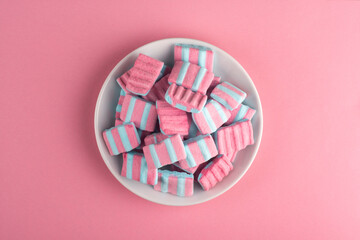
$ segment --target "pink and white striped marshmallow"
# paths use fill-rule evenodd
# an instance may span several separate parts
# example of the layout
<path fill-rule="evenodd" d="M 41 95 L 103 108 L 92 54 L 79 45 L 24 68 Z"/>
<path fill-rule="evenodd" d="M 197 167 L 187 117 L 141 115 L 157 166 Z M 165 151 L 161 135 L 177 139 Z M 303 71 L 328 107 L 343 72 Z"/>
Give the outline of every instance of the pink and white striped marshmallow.
<path fill-rule="evenodd" d="M 204 106 L 207 100 L 207 96 L 198 92 L 194 92 L 191 90 L 175 84 L 171 84 L 167 91 L 165 95 L 165 99 L 168 103 L 176 108 L 180 109 L 187 112 L 200 112 Z"/>
<path fill-rule="evenodd" d="M 157 122 L 157 115 L 156 108 L 155 104 L 145 100 L 138 97 L 127 94 L 124 99 L 120 116 L 121 120 L 125 122 L 134 122 L 135 126 L 140 129 L 146 131 L 153 132 L 156 126 Z"/>
<path fill-rule="evenodd" d="M 139 54 L 139 55 L 135 62 L 133 67 L 130 72 L 130 76 L 127 80 L 126 89 L 131 92 L 138 95 L 147 95 L 149 91 L 154 84 L 161 71 L 163 67 L 164 63 L 160 61 L 150 57 L 143 54 Z"/>
<path fill-rule="evenodd" d="M 158 170 L 156 169 L 149 170 L 144 156 L 142 153 L 140 153 L 132 151 L 133 152 L 124 153 L 123 155 L 123 159 L 121 175 L 130 179 L 141 182 L 145 184 L 153 185 L 157 184 L 158 180 Z"/>
<path fill-rule="evenodd" d="M 224 124 L 228 125 L 238 121 L 242 121 L 248 119 L 246 120 L 251 120 L 254 115 L 256 112 L 256 110 L 249 107 L 249 106 L 243 104 L 239 104 L 241 105 L 235 109 L 231 111 L 231 115 L 227 122 Z"/>
<path fill-rule="evenodd" d="M 167 135 L 170 135 L 179 134 L 184 136 L 189 134 L 190 125 L 191 123 L 191 119 L 187 113 L 187 112 L 181 110 L 172 106 L 168 103 L 165 101 L 156 101 L 156 106 L 159 122 L 161 132 Z"/>
<path fill-rule="evenodd" d="M 254 143 L 253 132 L 253 128 L 250 120 L 237 122 L 228 126 L 222 127 L 214 134 L 215 142 L 218 148 L 219 154 L 223 154 L 228 157 L 232 156 L 235 152 L 239 151 Z"/>
<path fill-rule="evenodd" d="M 207 134 L 209 135 L 200 135 L 196 137 L 184 141 L 184 145 L 186 154 L 186 159 L 178 161 L 178 165 L 183 169 L 189 169 L 199 165 L 202 163 L 207 161 L 214 157 L 218 154 L 218 151 L 215 143 L 211 135 Z"/>
<path fill-rule="evenodd" d="M 209 71 L 213 71 L 214 54 L 212 50 L 209 48 L 203 46 L 187 44 L 175 44 L 174 49 L 174 61 L 180 61 L 189 62 L 195 64 L 196 64 L 209 70 Z"/>
<path fill-rule="evenodd" d="M 174 83 L 176 84 L 192 90 L 192 91 L 201 93 L 205 94 L 211 83 L 214 77 L 214 74 L 206 69 L 194 64 L 188 62 L 176 61 L 174 66 L 169 76 L 168 81 L 170 84 Z"/>
<path fill-rule="evenodd" d="M 155 191 L 160 191 L 164 193 L 170 193 L 179 196 L 183 197 L 192 196 L 194 191 L 193 192 L 194 184 L 194 177 L 192 174 L 188 174 L 184 172 L 180 172 L 165 170 L 159 170 L 158 173 L 158 182 L 154 187 Z"/>
<path fill-rule="evenodd" d="M 111 128 L 104 131 L 103 132 L 103 137 L 107 147 L 111 155 L 118 155 L 121 153 L 130 151 L 140 145 L 140 139 L 137 131 L 134 124 L 132 123 L 124 123 L 126 124 L 116 126 Z"/>
<path fill-rule="evenodd" d="M 207 134 L 215 132 L 218 128 L 228 120 L 231 115 L 230 111 L 222 105 L 216 101 L 212 99 L 206 103 L 206 104 L 202 111 L 198 113 L 192 113 L 192 117 L 194 122 L 199 130 L 202 134 Z"/>
<path fill-rule="evenodd" d="M 147 164 L 149 169 L 159 168 L 166 165 L 174 163 L 178 161 L 184 160 L 186 158 L 186 154 L 183 142 L 179 134 L 177 134 L 166 139 L 159 143 L 147 145 L 143 147 L 143 150 Z"/>
<path fill-rule="evenodd" d="M 198 181 L 202 188 L 206 191 L 207 191 L 215 186 L 215 185 L 223 180 L 223 178 L 227 176 L 233 168 L 232 164 L 225 155 L 219 155 L 206 166 L 202 169 L 198 177 Z"/>
<path fill-rule="evenodd" d="M 223 82 L 219 84 L 218 84 L 211 93 L 210 96 L 217 101 L 222 104 L 227 108 L 230 110 L 232 110 L 236 108 L 243 102 L 246 97 L 246 93 L 232 84 L 228 82 Z"/>

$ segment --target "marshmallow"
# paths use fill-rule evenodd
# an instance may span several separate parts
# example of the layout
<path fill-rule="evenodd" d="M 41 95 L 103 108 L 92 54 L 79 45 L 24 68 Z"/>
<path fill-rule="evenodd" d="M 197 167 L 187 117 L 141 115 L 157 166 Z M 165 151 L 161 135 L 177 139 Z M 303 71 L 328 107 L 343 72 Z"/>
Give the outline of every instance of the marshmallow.
<path fill-rule="evenodd" d="M 210 48 L 202 46 L 189 44 L 175 44 L 174 49 L 174 60 L 176 61 L 180 61 L 189 62 L 195 64 L 196 64 L 209 70 L 209 71 L 213 71 L 213 66 L 214 56 L 213 52 Z"/>
<path fill-rule="evenodd" d="M 233 169 L 233 165 L 232 164 L 225 155 L 219 155 L 212 161 L 207 164 L 201 171 L 197 179 L 202 188 L 206 191 L 207 191 L 212 188 L 218 183 L 222 181 L 224 177 L 228 175 L 231 170 Z"/>
<path fill-rule="evenodd" d="M 165 95 L 165 100 L 171 105 L 177 108 L 187 112 L 200 112 L 204 106 L 207 100 L 207 96 L 202 94 L 198 92 L 194 92 L 189 89 L 179 86 L 175 84 L 171 84 L 167 91 Z"/>
<path fill-rule="evenodd" d="M 215 132 L 220 126 L 228 120 L 231 115 L 230 111 L 226 108 L 214 100 L 209 100 L 204 107 L 201 112 L 197 113 L 192 113 L 192 117 L 197 127 L 202 134 L 207 134 Z"/>
<path fill-rule="evenodd" d="M 194 177 L 192 174 L 188 174 L 184 172 L 180 172 L 165 170 L 159 170 L 158 173 L 158 182 L 154 187 L 155 191 L 160 191 L 164 193 L 170 193 L 175 195 L 184 197 L 185 196 L 189 196 L 193 195 Z"/>
<path fill-rule="evenodd" d="M 231 115 L 227 122 L 224 124 L 228 125 L 238 121 L 246 120 L 251 120 L 254 115 L 256 112 L 256 110 L 251 108 L 250 107 L 243 104 L 239 104 L 241 105 L 235 109 L 231 111 Z"/>
<path fill-rule="evenodd" d="M 130 76 L 127 80 L 126 87 L 127 90 L 134 94 L 141 95 L 147 95 L 152 86 L 153 86 L 163 67 L 164 63 L 143 54 L 139 54 L 138 58 L 137 58 L 133 67 L 130 71 Z"/>
<path fill-rule="evenodd" d="M 158 181 L 158 170 L 156 169 L 149 170 L 144 156 L 142 153 L 133 152 L 123 153 L 123 162 L 122 167 L 121 176 L 127 177 L 129 179 L 135 180 L 141 182 L 145 184 L 154 185 L 156 185 Z"/>
<path fill-rule="evenodd" d="M 175 135 L 173 134 L 187 135 L 190 133 L 189 132 L 191 121 L 187 113 L 179 109 L 172 106 L 165 101 L 157 101 L 156 106 L 161 132 L 167 135 Z"/>
<path fill-rule="evenodd" d="M 187 169 L 192 168 L 199 165 L 200 164 L 209 160 L 218 154 L 218 151 L 214 141 L 211 135 L 200 135 L 198 136 L 184 141 L 184 145 L 186 154 L 186 159 L 178 161 L 178 165 L 183 169 Z"/>
<path fill-rule="evenodd" d="M 214 77 L 214 74 L 206 69 L 194 64 L 187 62 L 177 61 L 174 66 L 169 76 L 168 80 L 170 84 L 176 83 L 176 84 L 192 90 L 192 91 L 202 93 L 200 94 L 205 94 L 211 83 Z"/>
<path fill-rule="evenodd" d="M 111 155 L 117 155 L 123 152 L 127 152 L 130 151 L 140 145 L 140 139 L 137 132 L 134 124 L 132 123 L 126 123 L 122 125 L 118 125 L 112 128 L 103 131 L 103 137 L 107 147 Z"/>
<path fill-rule="evenodd" d="M 143 147 L 143 150 L 149 169 L 159 168 L 166 165 L 171 164 L 178 161 L 185 160 L 186 156 L 184 145 L 182 140 L 179 134 L 177 134 L 166 139 L 159 143 L 147 145 Z"/>
<path fill-rule="evenodd" d="M 211 97 L 212 98 L 224 105 L 224 106 L 230 110 L 232 110 L 238 107 L 243 101 L 246 97 L 246 93 L 241 90 L 232 84 L 228 82 L 222 82 L 214 88 L 210 95 Z"/>
<path fill-rule="evenodd" d="M 125 122 L 133 122 L 137 128 L 151 132 L 155 129 L 157 121 L 157 114 L 155 104 L 152 103 L 138 97 L 130 95 L 125 96 L 120 116 L 121 120 Z"/>
<path fill-rule="evenodd" d="M 251 121 L 247 120 L 242 122 L 237 122 L 228 126 L 220 128 L 214 135 L 215 142 L 217 146 L 219 154 L 223 154 L 228 157 L 233 156 L 234 152 L 239 151 L 254 143 L 253 132 Z"/>

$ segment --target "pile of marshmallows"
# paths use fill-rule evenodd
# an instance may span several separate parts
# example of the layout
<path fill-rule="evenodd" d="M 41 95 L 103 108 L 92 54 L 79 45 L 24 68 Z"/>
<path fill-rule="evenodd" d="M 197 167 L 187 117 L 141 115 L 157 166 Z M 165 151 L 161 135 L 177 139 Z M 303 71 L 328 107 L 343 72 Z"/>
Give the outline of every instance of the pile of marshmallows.
<path fill-rule="evenodd" d="M 256 111 L 242 103 L 247 94 L 229 82 L 223 81 L 213 74 L 213 65 L 214 55 L 211 49 L 201 46 L 185 44 L 176 44 L 174 48 L 174 66 L 171 68 L 160 61 L 140 53 L 132 68 L 116 79 L 121 88 L 116 113 L 115 127 L 103 131 L 103 137 L 111 155 L 118 155 L 123 153 L 122 176 L 154 186 L 155 190 L 182 196 L 192 196 L 194 191 L 194 178 L 206 192 L 225 178 L 233 168 L 232 164 L 237 152 L 254 143 L 251 120 Z"/>

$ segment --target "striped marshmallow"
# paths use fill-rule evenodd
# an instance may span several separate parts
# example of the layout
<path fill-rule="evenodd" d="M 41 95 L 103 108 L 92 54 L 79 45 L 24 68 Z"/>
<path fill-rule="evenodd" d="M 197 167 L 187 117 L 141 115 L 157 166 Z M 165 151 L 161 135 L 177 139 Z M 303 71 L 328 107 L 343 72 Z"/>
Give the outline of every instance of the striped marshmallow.
<path fill-rule="evenodd" d="M 156 101 L 156 107 L 159 121 L 160 129 L 163 134 L 170 135 L 178 134 L 183 135 L 188 135 L 190 127 L 191 121 L 187 113 L 179 109 L 172 106 L 168 103 L 165 101 Z"/>
<path fill-rule="evenodd" d="M 103 137 L 107 147 L 111 155 L 117 155 L 121 153 L 130 151 L 140 145 L 140 139 L 135 127 L 136 126 L 132 123 L 124 123 L 126 124 L 116 126 L 111 128 L 104 131 L 103 132 Z"/>
<path fill-rule="evenodd" d="M 184 145 L 186 154 L 186 159 L 178 161 L 179 166 L 183 169 L 187 169 L 192 168 L 199 165 L 200 164 L 209 160 L 218 154 L 218 151 L 214 141 L 211 135 L 200 135 L 198 136 L 184 141 Z"/>
<path fill-rule="evenodd" d="M 211 93 L 216 86 L 221 83 L 221 77 L 219 76 L 214 76 L 214 77 L 208 89 L 206 94 L 208 95 L 206 96 L 210 96 Z"/>
<path fill-rule="evenodd" d="M 187 44 L 175 44 L 174 49 L 174 60 L 176 61 L 180 61 L 189 62 L 195 64 L 196 64 L 209 70 L 209 71 L 213 71 L 213 66 L 214 56 L 213 51 L 209 48 L 202 46 Z"/>
<path fill-rule="evenodd" d="M 118 120 L 120 118 L 120 114 L 121 112 L 122 106 L 126 93 L 122 88 L 120 91 L 120 94 L 117 107 L 116 108 L 116 112 L 115 116 Z"/>
<path fill-rule="evenodd" d="M 201 171 L 197 179 L 202 188 L 206 191 L 207 191 L 212 188 L 218 183 L 222 181 L 224 177 L 226 177 L 233 168 L 232 164 L 225 155 L 219 155 L 212 161 L 205 166 Z"/>
<path fill-rule="evenodd" d="M 164 193 L 170 193 L 181 197 L 192 196 L 194 191 L 193 189 L 194 183 L 194 177 L 192 174 L 188 174 L 184 172 L 178 172 L 166 170 L 159 170 L 158 173 L 158 182 L 154 187 L 155 191 L 160 191 Z"/>
<path fill-rule="evenodd" d="M 202 134 L 207 134 L 215 132 L 220 126 L 228 120 L 231 115 L 229 110 L 214 100 L 209 100 L 204 107 L 201 112 L 197 113 L 192 113 L 192 117 L 197 127 Z"/>
<path fill-rule="evenodd" d="M 202 94 L 206 94 L 206 92 L 210 85 L 214 77 L 214 74 L 206 69 L 194 64 L 188 62 L 176 61 L 168 79 L 170 84 L 175 83 L 186 88 L 190 89 L 195 92 L 198 92 Z"/>
<path fill-rule="evenodd" d="M 145 184 L 154 185 L 156 185 L 158 181 L 158 170 L 156 169 L 149 170 L 144 156 L 142 153 L 135 152 L 131 151 L 133 152 L 124 153 L 123 156 L 123 162 L 122 167 L 121 176 L 127 177 L 129 179 L 135 180 Z"/>
<path fill-rule="evenodd" d="M 184 145 L 182 140 L 179 134 L 177 134 L 166 139 L 160 142 L 161 143 L 147 145 L 143 147 L 143 150 L 149 169 L 159 168 L 166 165 L 185 159 L 186 155 Z"/>
<path fill-rule="evenodd" d="M 139 55 L 135 62 L 133 67 L 130 72 L 130 76 L 127 81 L 126 85 L 126 89 L 132 93 L 139 95 L 147 95 L 149 91 L 154 84 L 161 71 L 163 67 L 164 63 L 160 61 L 150 57 L 143 54 L 139 54 Z"/>
<path fill-rule="evenodd" d="M 228 157 L 232 156 L 235 152 L 239 151 L 254 143 L 253 132 L 251 121 L 247 120 L 242 122 L 237 122 L 228 126 L 220 128 L 214 135 L 214 139 L 216 144 L 218 148 L 219 154 L 223 154 Z"/>
<path fill-rule="evenodd" d="M 246 93 L 236 87 L 232 84 L 228 82 L 222 82 L 214 88 L 210 95 L 211 97 L 222 104 L 227 108 L 230 110 L 232 110 L 236 108 L 243 102 L 246 97 Z"/>
<path fill-rule="evenodd" d="M 137 128 L 151 132 L 153 132 L 156 126 L 157 120 L 157 115 L 156 108 L 155 104 L 145 100 L 138 97 L 127 94 L 124 99 L 120 116 L 121 120 L 125 122 L 133 122 Z"/>
<path fill-rule="evenodd" d="M 191 112 L 193 113 L 200 112 L 204 106 L 207 100 L 207 96 L 200 93 L 191 91 L 191 90 L 175 84 L 171 84 L 167 91 L 165 95 L 165 99 L 168 103 L 176 108 L 180 109 L 187 112 Z"/>
<path fill-rule="evenodd" d="M 125 93 L 129 93 L 130 92 L 126 89 L 126 85 L 130 76 L 131 68 L 130 70 L 126 72 L 122 75 L 116 79 L 116 80 L 118 84 Z"/>
<path fill-rule="evenodd" d="M 256 112 L 256 110 L 246 105 L 242 104 L 240 104 L 240 106 L 235 109 L 231 111 L 231 115 L 227 122 L 224 124 L 228 125 L 238 121 L 242 121 L 248 119 L 246 120 L 251 120 L 254 115 Z"/>
<path fill-rule="evenodd" d="M 147 100 L 152 102 L 156 102 L 158 100 L 164 100 L 166 92 L 170 85 L 169 86 L 168 79 L 169 75 L 165 75 L 164 77 L 154 84 L 154 86 L 150 89 L 149 93 L 145 96 L 142 97 Z"/>

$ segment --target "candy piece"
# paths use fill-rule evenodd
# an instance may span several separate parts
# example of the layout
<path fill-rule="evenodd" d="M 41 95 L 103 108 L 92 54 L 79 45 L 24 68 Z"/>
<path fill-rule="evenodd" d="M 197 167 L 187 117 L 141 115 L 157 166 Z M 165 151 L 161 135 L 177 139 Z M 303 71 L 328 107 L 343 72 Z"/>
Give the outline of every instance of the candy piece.
<path fill-rule="evenodd" d="M 176 61 L 180 61 L 189 62 L 195 64 L 196 64 L 209 70 L 209 71 L 213 71 L 213 62 L 214 56 L 213 52 L 210 48 L 202 46 L 187 44 L 175 44 L 174 51 L 174 60 Z"/>
<path fill-rule="evenodd" d="M 178 134 L 164 140 L 160 143 L 147 145 L 143 147 L 144 154 L 148 165 L 149 169 L 159 168 L 166 165 L 185 159 L 186 155 L 184 145 L 182 140 L 179 134 Z"/>
<path fill-rule="evenodd" d="M 164 76 L 168 74 L 170 74 L 170 73 L 172 69 L 171 67 L 167 66 L 164 64 L 161 70 L 159 75 L 156 80 L 157 81 L 159 81 Z"/>
<path fill-rule="evenodd" d="M 191 119 L 189 120 L 188 114 L 185 112 L 179 109 L 172 106 L 168 103 L 165 101 L 156 101 L 156 107 L 159 120 L 159 122 L 160 128 L 163 134 L 170 135 L 178 134 L 183 135 L 187 135 L 189 134 L 190 124 Z"/>
<path fill-rule="evenodd" d="M 166 75 L 160 80 L 154 84 L 154 85 L 146 96 L 144 96 L 144 99 L 149 100 L 147 101 L 155 102 L 158 100 L 164 100 L 166 92 L 170 85 L 169 86 L 168 79 L 169 75 Z"/>
<path fill-rule="evenodd" d="M 214 100 L 209 100 L 204 107 L 201 112 L 192 114 L 193 121 L 194 121 L 197 127 L 202 134 L 207 134 L 215 132 L 220 126 L 228 120 L 231 115 L 230 111 L 216 101 Z"/>
<path fill-rule="evenodd" d="M 203 168 L 198 177 L 198 181 L 202 188 L 206 191 L 214 187 L 217 183 L 222 181 L 224 177 L 228 175 L 231 170 L 233 169 L 233 165 L 231 163 L 225 155 L 220 155 Z"/>
<path fill-rule="evenodd" d="M 140 145 L 140 139 L 136 130 L 134 123 L 124 123 L 126 124 L 116 126 L 111 128 L 104 131 L 103 132 L 103 137 L 107 147 L 111 155 L 117 155 L 123 152 L 126 152 L 130 151 Z"/>
<path fill-rule="evenodd" d="M 133 67 L 130 72 L 130 76 L 127 81 L 126 85 L 126 89 L 131 92 L 138 95 L 146 95 L 154 84 L 162 69 L 164 63 L 158 60 L 152 58 L 143 54 L 139 54 L 138 58 L 137 58 Z"/>
<path fill-rule="evenodd" d="M 218 148 L 219 154 L 224 154 L 228 157 L 232 156 L 235 152 L 239 151 L 254 143 L 253 132 L 251 121 L 249 120 L 242 122 L 237 122 L 228 126 L 220 128 L 214 135 L 215 141 Z"/>
<path fill-rule="evenodd" d="M 236 87 L 232 84 L 228 82 L 222 82 L 221 84 L 217 85 L 211 93 L 210 96 L 214 99 L 222 104 L 227 108 L 231 110 L 232 110 L 238 107 L 246 97 L 246 93 Z"/>
<path fill-rule="evenodd" d="M 221 83 L 221 77 L 217 76 L 214 76 L 214 77 L 208 89 L 206 94 L 208 95 L 206 96 L 210 96 L 211 93 L 216 86 Z"/>
<path fill-rule="evenodd" d="M 164 140 L 170 137 L 162 133 L 154 133 L 152 134 L 151 134 L 145 137 L 144 141 L 145 143 L 145 145 L 155 144 L 159 143 Z"/>
<path fill-rule="evenodd" d="M 121 125 L 125 123 L 120 119 L 116 118 L 115 121 L 115 125 L 113 126 Z"/>
<path fill-rule="evenodd" d="M 158 170 L 156 169 L 149 170 L 147 166 L 147 164 L 144 155 L 141 153 L 134 152 L 132 151 L 133 152 L 124 153 L 123 156 L 123 162 L 122 167 L 121 176 L 127 177 L 128 179 L 132 179 L 141 182 L 145 184 L 153 185 L 157 184 L 158 180 Z"/>
<path fill-rule="evenodd" d="M 166 101 L 173 106 L 187 112 L 199 112 L 204 106 L 207 100 L 207 96 L 202 94 L 198 92 L 194 92 L 189 89 L 179 86 L 175 84 L 171 84 L 166 93 L 165 98 Z"/>
<path fill-rule="evenodd" d="M 190 89 L 195 92 L 199 92 L 205 94 L 211 83 L 214 77 L 214 74 L 206 69 L 194 64 L 187 62 L 177 61 L 174 66 L 169 76 L 168 80 L 170 84 L 175 83 L 186 88 Z"/>
<path fill-rule="evenodd" d="M 121 112 L 122 106 L 126 93 L 125 91 L 121 89 L 120 92 L 120 94 L 117 107 L 116 108 L 116 112 L 115 116 L 116 118 L 120 118 L 120 114 Z"/>
<path fill-rule="evenodd" d="M 193 195 L 194 176 L 192 174 L 188 174 L 184 172 L 180 172 L 165 170 L 159 170 L 158 173 L 158 182 L 154 187 L 155 191 L 160 191 L 165 193 L 169 193 L 180 196 L 184 197 L 185 196 L 189 196 Z"/>
<path fill-rule="evenodd" d="M 218 154 L 218 151 L 214 141 L 211 135 L 200 135 L 198 136 L 184 141 L 185 150 L 186 154 L 186 159 L 178 161 L 179 166 L 183 169 L 187 169 L 192 168 L 200 164 L 209 160 Z"/>
<path fill-rule="evenodd" d="M 251 108 L 250 107 L 243 104 L 239 104 L 241 105 L 235 109 L 231 111 L 231 115 L 227 122 L 225 124 L 229 125 L 235 122 L 240 121 L 247 119 L 247 120 L 251 120 L 254 115 L 256 112 L 256 110 Z"/>
<path fill-rule="evenodd" d="M 129 93 L 130 92 L 126 89 L 126 85 L 130 76 L 131 68 L 130 70 L 126 72 L 122 75 L 116 79 L 117 82 L 121 88 L 125 93 Z"/>
<path fill-rule="evenodd" d="M 123 103 L 122 110 L 120 114 L 120 118 L 125 122 L 133 122 L 137 128 L 151 132 L 155 129 L 157 121 L 157 114 L 155 104 L 152 103 L 135 96 L 130 95 L 126 95 Z"/>

